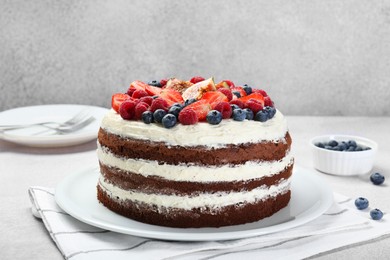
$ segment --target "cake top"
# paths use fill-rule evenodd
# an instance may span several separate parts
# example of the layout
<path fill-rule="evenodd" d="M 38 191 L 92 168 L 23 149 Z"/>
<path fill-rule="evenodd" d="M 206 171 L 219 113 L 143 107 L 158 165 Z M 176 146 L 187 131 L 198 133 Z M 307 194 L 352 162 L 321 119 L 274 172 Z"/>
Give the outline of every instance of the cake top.
<path fill-rule="evenodd" d="M 254 88 L 246 84 L 240 86 L 236 85 L 230 80 L 223 80 L 216 84 L 213 78 L 205 79 L 198 76 L 186 81 L 175 78 L 158 80 L 154 80 L 147 83 L 138 80 L 132 82 L 126 93 L 117 93 L 112 96 L 112 108 L 123 120 L 138 121 L 148 124 L 154 123 L 159 124 L 165 128 L 172 128 L 178 124 L 183 125 L 193 125 L 204 122 L 213 125 L 218 125 L 224 120 L 242 121 L 246 120 L 262 122 L 266 122 L 274 117 L 277 111 L 274 106 L 274 103 L 264 90 Z"/>

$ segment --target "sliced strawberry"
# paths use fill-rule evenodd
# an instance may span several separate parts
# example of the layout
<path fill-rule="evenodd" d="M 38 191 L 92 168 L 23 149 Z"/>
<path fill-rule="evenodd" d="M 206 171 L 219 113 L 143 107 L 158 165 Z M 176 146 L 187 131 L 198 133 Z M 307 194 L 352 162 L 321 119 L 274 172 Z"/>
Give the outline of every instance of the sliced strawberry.
<path fill-rule="evenodd" d="M 180 104 L 184 103 L 184 101 L 180 92 L 174 89 L 173 89 L 166 88 L 162 90 L 159 96 L 167 102 L 169 106 L 171 106 L 176 103 L 180 103 Z"/>
<path fill-rule="evenodd" d="M 199 100 L 185 107 L 180 113 L 182 113 L 182 112 L 190 109 L 194 110 L 196 114 L 199 121 L 203 121 L 206 119 L 207 113 L 211 110 L 211 106 L 207 100 Z M 179 115 L 180 117 L 180 114 Z"/>
<path fill-rule="evenodd" d="M 211 91 L 204 93 L 201 98 L 201 100 L 207 100 L 209 104 L 212 104 L 216 102 L 219 102 L 223 101 L 228 102 L 228 97 L 221 92 L 219 91 Z"/>
<path fill-rule="evenodd" d="M 161 93 L 162 89 L 158 87 L 147 85 L 146 84 L 145 91 L 151 96 L 159 95 Z"/>
<path fill-rule="evenodd" d="M 235 87 L 235 84 L 230 80 L 222 80 L 227 83 L 230 88 L 231 88 Z"/>
<path fill-rule="evenodd" d="M 121 93 L 117 93 L 113 95 L 112 96 L 111 105 L 114 110 L 118 113 L 119 113 L 119 109 L 120 105 L 126 100 L 131 98 L 130 97 L 128 94 Z"/>
<path fill-rule="evenodd" d="M 224 88 L 229 89 L 230 89 L 230 88 L 227 82 L 226 81 L 223 81 L 219 82 L 219 83 L 215 85 L 216 89 Z"/>
<path fill-rule="evenodd" d="M 147 84 L 141 81 L 137 80 L 135 81 L 134 81 L 130 84 L 129 89 L 144 90 L 146 89 L 146 86 L 149 86 Z"/>
<path fill-rule="evenodd" d="M 257 93 L 252 93 L 252 94 L 242 97 L 237 100 L 239 100 L 245 103 L 249 100 L 252 99 L 258 100 L 258 101 L 262 102 L 263 106 L 264 104 L 264 98 L 261 94 Z"/>
<path fill-rule="evenodd" d="M 247 95 L 246 91 L 241 87 L 239 86 L 235 87 L 232 87 L 230 88 L 232 92 L 235 91 L 239 92 L 241 97 L 243 97 Z"/>
<path fill-rule="evenodd" d="M 191 84 L 192 83 L 195 84 L 197 83 L 205 80 L 206 79 L 200 76 L 196 76 L 190 79 Z"/>
<path fill-rule="evenodd" d="M 254 89 L 253 87 L 252 92 L 253 93 L 258 93 L 262 95 L 264 96 L 262 97 L 265 97 L 269 95 L 266 93 L 267 92 L 261 89 Z"/>

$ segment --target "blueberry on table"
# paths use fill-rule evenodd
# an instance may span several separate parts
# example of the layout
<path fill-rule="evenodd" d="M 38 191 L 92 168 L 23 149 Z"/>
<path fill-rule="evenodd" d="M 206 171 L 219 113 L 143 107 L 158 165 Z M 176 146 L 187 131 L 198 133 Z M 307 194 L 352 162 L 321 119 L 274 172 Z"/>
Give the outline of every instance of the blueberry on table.
<path fill-rule="evenodd" d="M 360 210 L 366 209 L 368 207 L 369 203 L 367 199 L 362 197 L 360 197 L 356 199 L 355 202 L 355 206 Z"/>
<path fill-rule="evenodd" d="M 370 177 L 371 182 L 376 185 L 380 185 L 385 181 L 385 177 L 381 174 L 377 172 L 378 173 L 373 173 Z"/>
<path fill-rule="evenodd" d="M 383 215 L 383 212 L 380 210 L 376 208 L 377 209 L 374 209 L 370 211 L 370 215 L 373 220 L 378 220 L 382 219 Z"/>
<path fill-rule="evenodd" d="M 222 115 L 219 111 L 215 110 L 210 110 L 212 111 L 209 111 L 206 117 L 206 119 L 210 124 L 215 125 L 219 124 L 222 120 Z"/>
<path fill-rule="evenodd" d="M 166 128 L 171 128 L 176 125 L 177 121 L 176 115 L 175 117 L 173 114 L 166 114 L 162 119 L 162 125 Z"/>

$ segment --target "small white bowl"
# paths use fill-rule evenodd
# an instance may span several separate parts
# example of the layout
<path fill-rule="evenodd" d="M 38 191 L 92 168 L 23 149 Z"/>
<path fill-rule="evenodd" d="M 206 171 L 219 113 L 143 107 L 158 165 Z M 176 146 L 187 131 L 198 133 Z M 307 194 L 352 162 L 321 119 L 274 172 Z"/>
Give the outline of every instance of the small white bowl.
<path fill-rule="evenodd" d="M 353 175 L 362 175 L 372 171 L 374 160 L 378 147 L 377 143 L 371 140 L 362 137 L 345 135 L 325 135 L 315 137 L 310 140 L 310 145 L 312 149 L 315 168 L 322 172 L 334 175 L 352 176 Z M 366 147 L 372 148 L 368 150 L 350 152 L 346 151 L 336 151 L 318 147 L 315 145 L 320 142 L 328 142 L 332 140 L 339 142 L 353 140 L 359 145 Z"/>

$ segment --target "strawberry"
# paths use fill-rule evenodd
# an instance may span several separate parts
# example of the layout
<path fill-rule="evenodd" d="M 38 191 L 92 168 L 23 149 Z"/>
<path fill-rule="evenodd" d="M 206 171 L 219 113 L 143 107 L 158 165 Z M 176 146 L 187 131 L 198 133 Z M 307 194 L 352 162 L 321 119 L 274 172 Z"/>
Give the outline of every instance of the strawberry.
<path fill-rule="evenodd" d="M 239 98 L 239 100 L 245 103 L 249 100 L 251 99 L 255 99 L 259 101 L 264 105 L 264 98 L 261 94 L 257 93 L 252 93 L 252 94 Z"/>
<path fill-rule="evenodd" d="M 264 96 L 262 97 L 265 97 L 269 95 L 266 93 L 267 92 L 261 89 L 254 89 L 253 87 L 252 92 L 253 93 L 258 93 L 262 95 Z"/>
<path fill-rule="evenodd" d="M 134 101 L 130 100 L 124 100 L 126 101 L 122 102 L 119 108 L 119 113 L 122 118 L 127 120 L 134 119 L 135 115 L 135 110 L 136 104 Z"/>
<path fill-rule="evenodd" d="M 162 88 L 167 84 L 168 80 L 169 79 L 161 79 L 160 82 L 160 84 Z"/>
<path fill-rule="evenodd" d="M 117 93 L 113 95 L 112 96 L 111 105 L 114 110 L 118 113 L 119 113 L 119 109 L 120 105 L 126 100 L 131 98 L 130 97 L 128 94 L 121 93 Z"/>
<path fill-rule="evenodd" d="M 162 90 L 159 96 L 167 102 L 169 106 L 171 106 L 176 103 L 180 103 L 180 104 L 184 103 L 184 101 L 181 95 L 181 93 L 176 90 L 167 88 L 166 88 Z"/>
<path fill-rule="evenodd" d="M 197 83 L 205 80 L 206 79 L 200 76 L 196 76 L 190 79 L 191 84 L 192 83 L 195 84 Z"/>
<path fill-rule="evenodd" d="M 130 91 L 130 89 L 141 90 L 145 90 L 147 85 L 147 84 L 141 81 L 138 80 L 134 81 L 130 84 L 129 89 Z"/>
<path fill-rule="evenodd" d="M 137 99 L 141 98 L 142 97 L 149 96 L 149 95 L 145 90 L 137 89 L 132 93 L 132 98 Z"/>
<path fill-rule="evenodd" d="M 216 89 L 224 88 L 229 89 L 230 89 L 230 88 L 227 82 L 223 81 L 222 81 L 215 85 Z"/>
<path fill-rule="evenodd" d="M 161 88 L 155 86 L 147 85 L 146 84 L 145 91 L 151 96 L 159 95 L 161 92 L 162 91 Z"/>
<path fill-rule="evenodd" d="M 229 103 L 224 101 L 220 102 L 217 102 L 212 105 L 212 109 L 219 111 L 222 115 L 223 120 L 224 119 L 227 119 L 231 117 L 232 113 L 232 109 Z"/>
<path fill-rule="evenodd" d="M 233 95 L 230 89 L 228 88 L 219 88 L 218 91 L 224 94 L 228 99 L 228 101 L 231 101 L 233 99 Z"/>
<path fill-rule="evenodd" d="M 182 113 L 182 112 L 190 109 L 194 110 L 196 114 L 199 121 L 203 121 L 206 119 L 207 113 L 211 110 L 211 106 L 207 100 L 199 100 L 187 106 L 179 113 L 179 117 L 180 117 L 180 113 Z"/>
<path fill-rule="evenodd" d="M 239 92 L 241 97 L 243 97 L 247 95 L 245 89 L 244 91 L 243 87 L 238 86 L 236 87 L 232 87 L 230 88 L 232 92 L 235 91 Z"/>
<path fill-rule="evenodd" d="M 235 84 L 230 80 L 222 80 L 227 83 L 227 85 L 231 88 L 235 87 Z"/>
<path fill-rule="evenodd" d="M 187 109 L 185 110 L 180 112 L 178 118 L 180 123 L 184 125 L 190 125 L 195 124 L 198 122 L 198 118 L 196 112 L 192 109 Z"/>
<path fill-rule="evenodd" d="M 265 96 L 267 97 L 264 97 L 264 106 L 268 106 L 273 107 L 274 105 L 274 104 L 270 97 L 269 96 Z"/>
<path fill-rule="evenodd" d="M 239 108 L 243 109 L 245 106 L 244 102 L 240 101 L 242 100 L 236 99 L 234 99 L 232 100 L 228 103 L 232 105 L 233 104 L 234 104 L 238 106 Z"/>
<path fill-rule="evenodd" d="M 153 113 L 154 112 L 158 109 L 162 109 L 166 111 L 168 111 L 169 107 L 168 102 L 161 98 L 157 98 L 155 99 L 154 99 L 150 107 L 150 109 Z"/>
<path fill-rule="evenodd" d="M 207 100 L 209 104 L 213 104 L 215 102 L 228 101 L 228 98 L 222 92 L 216 91 L 211 91 L 204 93 L 201 98 L 201 100 Z"/>
<path fill-rule="evenodd" d="M 252 98 L 248 100 L 245 104 L 246 107 L 253 111 L 254 115 L 255 114 L 263 109 L 263 107 L 264 103 L 256 99 L 252 99 Z"/>
<path fill-rule="evenodd" d="M 136 120 L 140 120 L 142 117 L 142 113 L 148 110 L 149 106 L 147 103 L 143 102 L 138 102 L 140 103 L 136 104 L 135 109 L 135 113 L 134 117 Z"/>

